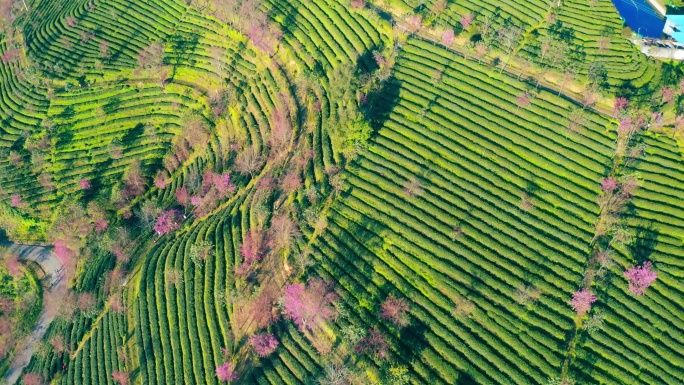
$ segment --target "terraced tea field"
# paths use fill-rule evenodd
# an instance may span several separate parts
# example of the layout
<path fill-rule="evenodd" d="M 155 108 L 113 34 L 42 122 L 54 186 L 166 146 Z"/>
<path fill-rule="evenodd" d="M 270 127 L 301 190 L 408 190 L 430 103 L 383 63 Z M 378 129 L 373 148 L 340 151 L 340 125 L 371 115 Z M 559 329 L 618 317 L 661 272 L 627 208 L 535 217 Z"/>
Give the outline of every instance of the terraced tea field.
<path fill-rule="evenodd" d="M 681 154 L 681 64 L 649 60 L 632 46 L 611 1 L 457 2 L 298 0 L 246 0 L 56 1 L 2 2 L 0 42 L 0 234 L 14 241 L 50 243 L 64 263 L 70 290 L 56 306 L 59 312 L 22 376 L 23 384 L 543 384 L 684 384 L 683 208 L 684 165 Z M 14 368 L 12 348 L 0 349 L 0 371 Z"/>

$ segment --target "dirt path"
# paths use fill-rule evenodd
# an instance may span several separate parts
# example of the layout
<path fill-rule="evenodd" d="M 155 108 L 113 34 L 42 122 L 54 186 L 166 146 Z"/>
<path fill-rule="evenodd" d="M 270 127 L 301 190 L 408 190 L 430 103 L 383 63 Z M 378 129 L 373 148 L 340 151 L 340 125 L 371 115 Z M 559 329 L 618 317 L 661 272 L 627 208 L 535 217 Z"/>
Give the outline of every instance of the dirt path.
<path fill-rule="evenodd" d="M 2 383 L 6 385 L 14 385 L 17 381 L 22 371 L 29 363 L 36 345 L 45 334 L 49 325 L 55 317 L 57 309 L 53 306 L 45 306 L 46 303 L 50 303 L 56 297 L 62 295 L 66 290 L 66 283 L 63 277 L 63 263 L 51 250 L 43 246 L 39 246 L 15 244 L 3 244 L 19 256 L 20 260 L 29 260 L 34 261 L 40 265 L 46 274 L 44 294 L 43 297 L 43 310 L 40 315 L 38 321 L 31 334 L 22 341 L 16 352 L 8 372 Z"/>

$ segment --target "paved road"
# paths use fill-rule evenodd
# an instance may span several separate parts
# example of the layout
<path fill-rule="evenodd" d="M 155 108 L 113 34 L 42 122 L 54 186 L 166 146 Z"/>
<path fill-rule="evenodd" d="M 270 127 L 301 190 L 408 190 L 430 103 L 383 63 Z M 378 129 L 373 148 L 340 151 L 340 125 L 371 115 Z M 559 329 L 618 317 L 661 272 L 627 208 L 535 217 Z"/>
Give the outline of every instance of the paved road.
<path fill-rule="evenodd" d="M 47 276 L 46 283 L 47 287 L 44 291 L 43 302 L 43 310 L 35 327 L 31 334 L 18 347 L 9 370 L 6 376 L 3 380 L 3 384 L 8 385 L 14 385 L 17 381 L 22 371 L 28 364 L 34 351 L 35 346 L 39 342 L 46 332 L 49 325 L 56 316 L 57 308 L 54 306 L 45 306 L 66 292 L 67 285 L 63 277 L 63 263 L 50 249 L 42 246 L 38 246 L 14 244 L 2 244 L 2 246 L 9 247 L 12 251 L 18 255 L 21 260 L 29 260 L 37 262 L 42 268 Z"/>

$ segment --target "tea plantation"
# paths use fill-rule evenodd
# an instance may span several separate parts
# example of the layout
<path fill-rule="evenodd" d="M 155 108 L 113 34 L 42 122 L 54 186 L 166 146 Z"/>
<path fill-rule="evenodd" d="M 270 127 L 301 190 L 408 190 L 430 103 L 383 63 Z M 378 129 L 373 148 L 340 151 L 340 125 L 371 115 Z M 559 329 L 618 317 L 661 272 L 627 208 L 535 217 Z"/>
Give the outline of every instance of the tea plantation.
<path fill-rule="evenodd" d="M 684 69 L 678 61 L 648 59 L 629 39 L 632 35 L 609 0 L 446 1 L 382 0 L 0 0 L 0 240 L 53 247 L 69 291 L 41 305 L 58 313 L 27 364 L 17 362 L 22 336 L 0 337 L 0 377 L 20 372 L 19 384 L 542 384 L 684 384 L 684 157 Z M 9 302 L 21 300 L 0 293 L 0 327 L 17 314 Z"/>

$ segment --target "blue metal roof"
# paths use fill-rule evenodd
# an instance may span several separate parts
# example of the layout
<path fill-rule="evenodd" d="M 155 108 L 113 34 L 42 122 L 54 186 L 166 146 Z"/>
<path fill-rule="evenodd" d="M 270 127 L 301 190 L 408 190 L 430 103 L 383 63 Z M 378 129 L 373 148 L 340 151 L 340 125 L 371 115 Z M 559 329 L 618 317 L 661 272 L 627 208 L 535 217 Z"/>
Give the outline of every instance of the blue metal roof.
<path fill-rule="evenodd" d="M 661 38 L 665 25 L 665 18 L 659 14 L 648 4 L 647 0 L 612 0 L 620 15 L 628 26 L 633 30 L 644 37 L 657 38 Z"/>

